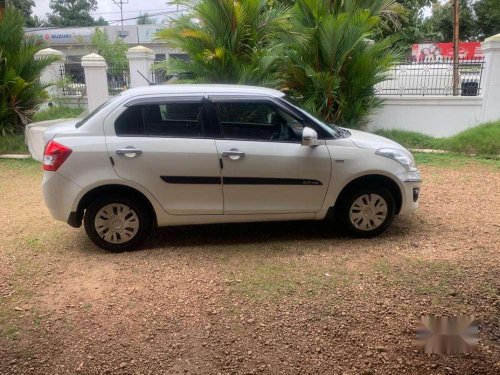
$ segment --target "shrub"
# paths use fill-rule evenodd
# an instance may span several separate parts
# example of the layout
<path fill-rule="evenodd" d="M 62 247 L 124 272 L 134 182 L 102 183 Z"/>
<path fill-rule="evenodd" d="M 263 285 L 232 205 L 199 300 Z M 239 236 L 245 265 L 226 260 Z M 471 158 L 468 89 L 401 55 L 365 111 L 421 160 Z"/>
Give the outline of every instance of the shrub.
<path fill-rule="evenodd" d="M 47 99 L 46 86 L 39 81 L 42 71 L 58 58 L 55 57 L 46 57 L 35 60 L 34 55 L 46 46 L 42 40 L 33 36 L 25 36 L 23 27 L 24 21 L 20 12 L 12 7 L 8 7 L 0 21 L 0 133 L 5 134 L 21 130 L 28 123 L 39 105 Z"/>
<path fill-rule="evenodd" d="M 287 8 L 283 6 L 269 7 L 268 0 L 180 0 L 179 3 L 188 10 L 188 14 L 173 21 L 171 28 L 162 30 L 156 35 L 159 39 L 167 42 L 173 47 L 186 52 L 189 56 L 190 60 L 171 59 L 163 70 L 168 74 L 177 73 L 191 73 L 195 81 L 211 83 L 230 83 L 266 85 L 275 87 L 277 83 L 275 74 L 278 64 L 278 54 L 279 46 L 277 42 L 289 25 Z"/>
<path fill-rule="evenodd" d="M 383 13 L 387 11 L 390 0 L 377 0 L 369 2 L 358 0 L 347 0 L 340 2 L 317 0 L 297 0 L 292 12 L 293 18 L 293 29 L 296 36 L 287 47 L 286 63 L 282 64 L 284 80 L 284 87 L 296 101 L 300 102 L 311 112 L 329 122 L 354 128 L 361 127 L 368 114 L 383 102 L 375 96 L 374 85 L 386 79 L 386 71 L 397 61 L 399 54 L 391 48 L 395 40 L 391 37 L 379 39 L 376 43 L 369 42 L 385 24 Z"/>
<path fill-rule="evenodd" d="M 436 138 L 417 132 L 411 132 L 400 130 L 377 130 L 375 133 L 394 140 L 399 143 L 408 148 L 424 148 L 437 149 L 466 154 L 472 154 L 480 156 L 497 157 L 500 153 L 500 121 L 480 125 L 461 132 L 451 137 L 445 138 Z"/>
<path fill-rule="evenodd" d="M 79 116 L 83 113 L 85 109 L 81 107 L 76 107 L 76 108 L 64 106 L 54 106 L 44 110 L 38 111 L 33 117 L 33 122 L 58 119 L 74 118 Z"/>

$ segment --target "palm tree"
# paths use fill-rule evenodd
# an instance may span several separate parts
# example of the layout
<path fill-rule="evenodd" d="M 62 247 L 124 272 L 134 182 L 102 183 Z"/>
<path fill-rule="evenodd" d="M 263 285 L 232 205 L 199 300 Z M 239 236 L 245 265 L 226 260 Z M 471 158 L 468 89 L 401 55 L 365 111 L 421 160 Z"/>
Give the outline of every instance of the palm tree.
<path fill-rule="evenodd" d="M 159 32 L 156 37 L 189 54 L 189 61 L 174 60 L 168 63 L 168 73 L 190 72 L 198 82 L 255 84 L 275 86 L 277 82 L 275 75 L 280 47 L 280 41 L 289 26 L 288 7 L 281 5 L 269 8 L 267 0 L 181 0 L 177 2 L 182 8 L 187 10 L 187 14 L 173 21 L 172 27 Z"/>
<path fill-rule="evenodd" d="M 371 39 L 389 18 L 392 0 L 344 0 L 340 1 L 308 0 L 297 0 L 293 10 L 293 29 L 296 36 L 287 47 L 286 63 L 282 65 L 283 86 L 293 98 L 299 101 L 309 110 L 327 121 L 350 127 L 359 127 L 374 108 L 381 104 L 381 100 L 374 95 L 374 86 L 385 79 L 387 70 L 397 61 L 399 55 L 392 47 L 395 39 L 391 37 L 377 40 L 376 44 Z"/>
<path fill-rule="evenodd" d="M 5 12 L 3 17 L 0 21 L 0 133 L 4 134 L 18 130 L 28 123 L 38 107 L 47 99 L 46 86 L 39 81 L 43 69 L 58 59 L 54 57 L 47 57 L 35 59 L 34 55 L 45 46 L 43 40 L 35 37 L 25 36 L 23 27 L 24 23 L 23 17 L 17 9 L 10 7 Z"/>

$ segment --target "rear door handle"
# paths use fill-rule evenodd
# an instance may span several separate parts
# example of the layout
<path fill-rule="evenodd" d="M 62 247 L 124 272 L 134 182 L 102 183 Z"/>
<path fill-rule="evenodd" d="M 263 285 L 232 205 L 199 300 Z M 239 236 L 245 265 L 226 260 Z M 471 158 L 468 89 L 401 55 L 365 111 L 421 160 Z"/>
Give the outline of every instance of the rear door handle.
<path fill-rule="evenodd" d="M 230 149 L 232 150 L 224 151 L 221 153 L 222 157 L 227 157 L 231 159 L 232 160 L 237 160 L 246 156 L 245 152 L 240 151 L 236 149 Z"/>
<path fill-rule="evenodd" d="M 138 149 L 132 148 L 127 148 L 123 149 L 120 149 L 116 150 L 116 154 L 122 156 L 131 157 L 129 158 L 135 157 L 143 153 L 143 151 Z"/>

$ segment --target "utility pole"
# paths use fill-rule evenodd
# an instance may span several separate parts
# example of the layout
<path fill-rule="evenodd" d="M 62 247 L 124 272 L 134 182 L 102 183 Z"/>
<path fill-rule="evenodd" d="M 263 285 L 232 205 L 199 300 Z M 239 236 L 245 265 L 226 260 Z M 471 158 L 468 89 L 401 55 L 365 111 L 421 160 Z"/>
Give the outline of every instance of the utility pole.
<path fill-rule="evenodd" d="M 460 92 L 459 87 L 460 82 L 459 81 L 459 30 L 460 8 L 460 4 L 459 0 L 454 0 L 453 9 L 454 21 L 453 26 L 453 95 L 458 96 Z"/>
<path fill-rule="evenodd" d="M 123 39 L 128 36 L 128 32 L 125 32 L 124 30 L 123 15 L 123 6 L 124 4 L 128 4 L 128 0 L 112 0 L 120 9 L 121 30 L 118 34 L 119 37 Z"/>

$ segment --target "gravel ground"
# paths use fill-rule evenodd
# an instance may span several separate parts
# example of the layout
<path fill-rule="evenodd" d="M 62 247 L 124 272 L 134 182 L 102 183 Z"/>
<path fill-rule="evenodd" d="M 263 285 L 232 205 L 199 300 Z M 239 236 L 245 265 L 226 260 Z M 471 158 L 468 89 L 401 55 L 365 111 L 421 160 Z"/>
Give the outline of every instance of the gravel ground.
<path fill-rule="evenodd" d="M 51 219 L 41 199 L 39 167 L 29 161 L 0 162 L 0 374 L 220 374 L 500 374 L 500 175 L 498 167 L 472 163 L 454 167 L 422 166 L 424 182 L 419 213 L 414 216 L 398 218 L 387 233 L 373 240 L 352 240 L 335 233 L 326 224 L 305 222 L 225 225 L 162 229 L 143 251 L 111 255 L 91 245 L 83 232 Z M 478 351 L 463 355 L 430 355 L 417 352 L 413 342 L 417 317 L 427 314 L 442 315 L 475 314 L 480 326 Z"/>

